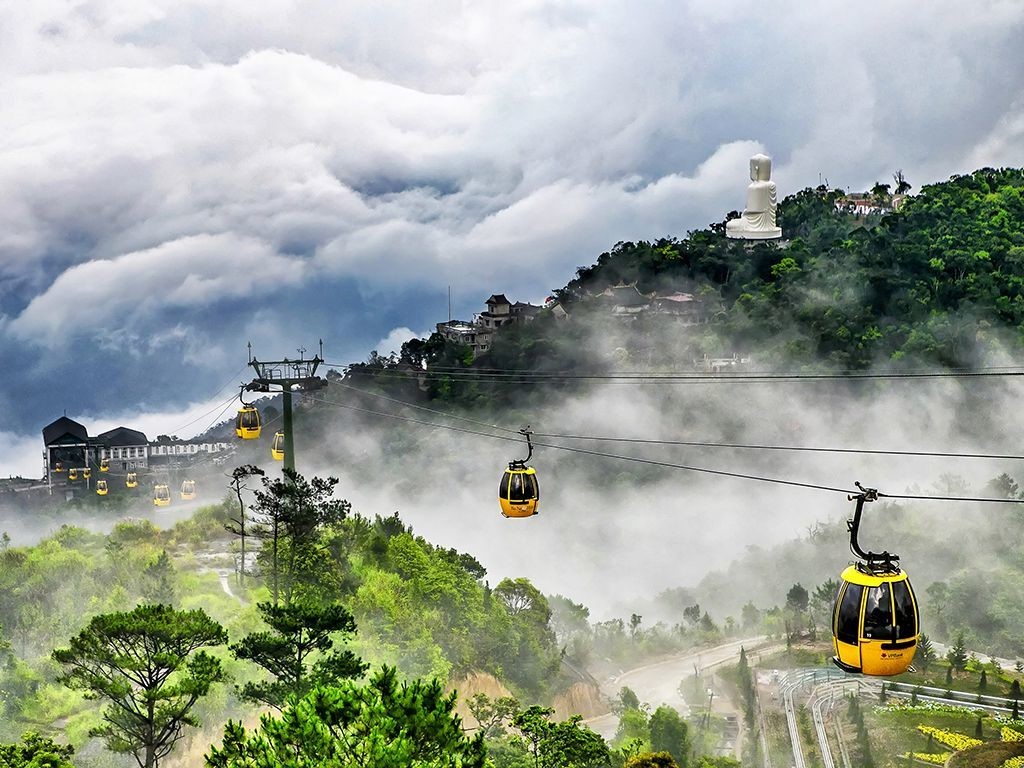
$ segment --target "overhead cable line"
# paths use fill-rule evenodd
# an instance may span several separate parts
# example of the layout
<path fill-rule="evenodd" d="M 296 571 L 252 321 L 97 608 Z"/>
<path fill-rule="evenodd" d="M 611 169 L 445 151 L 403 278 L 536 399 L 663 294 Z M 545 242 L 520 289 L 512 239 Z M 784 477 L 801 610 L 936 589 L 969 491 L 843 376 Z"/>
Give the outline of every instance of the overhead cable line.
<path fill-rule="evenodd" d="M 863 455 L 881 455 L 919 457 L 960 458 L 1010 460 L 1024 460 L 1024 455 L 983 453 L 896 450 L 845 448 L 806 446 L 797 446 L 699 441 L 667 440 L 605 436 L 543 433 L 537 432 L 535 436 L 569 440 L 593 441 L 660 445 L 778 451 L 829 453 Z"/>
<path fill-rule="evenodd" d="M 509 433 L 519 434 L 519 430 L 512 429 L 495 424 L 450 413 L 409 402 L 378 393 L 370 392 L 361 388 L 339 382 L 333 382 L 334 385 L 368 396 L 444 417 L 482 426 Z"/>
<path fill-rule="evenodd" d="M 204 418 L 211 413 L 218 409 L 222 409 L 221 414 L 227 409 L 226 406 L 235 400 L 237 396 L 233 394 L 227 399 L 215 405 L 207 411 L 201 414 L 185 424 L 184 424 L 169 431 L 168 434 L 172 435 Z"/>
<path fill-rule="evenodd" d="M 849 489 L 792 480 L 696 466 L 591 450 L 570 446 L 534 441 L 534 447 L 543 447 L 598 457 L 632 462 L 646 465 L 780 485 L 833 492 L 854 496 L 858 493 Z M 362 413 L 438 429 L 442 429 L 509 442 L 521 442 L 520 438 L 509 435 L 488 433 L 448 424 L 442 424 L 330 400 L 309 393 L 297 392 L 302 396 L 310 400 Z M 896 499 L 965 502 L 1003 503 L 1022 504 L 1024 500 L 977 497 L 934 496 L 903 494 L 886 494 L 879 492 L 879 497 Z"/>
<path fill-rule="evenodd" d="M 909 368 L 896 371 L 810 371 L 805 369 L 799 370 L 735 370 L 703 371 L 694 369 L 655 371 L 649 370 L 619 370 L 608 372 L 617 375 L 630 375 L 640 377 L 654 375 L 681 376 L 713 376 L 726 377 L 740 375 L 759 377 L 831 376 L 835 377 L 860 376 L 893 376 L 897 375 L 922 376 L 972 375 L 981 374 L 1024 374 L 1024 363 L 1015 365 L 948 368 Z M 520 374 L 534 372 L 540 374 L 556 375 L 573 373 L 569 371 L 534 371 L 484 366 L 429 365 L 429 371 L 448 372 L 479 372 L 489 374 Z"/>
<path fill-rule="evenodd" d="M 981 497 L 945 496 L 907 494 L 891 494 L 878 492 L 878 498 L 884 498 L 906 500 L 926 500 L 960 502 L 1000 503 L 1019 504 L 1024 504 L 1024 499 Z"/>
<path fill-rule="evenodd" d="M 1024 460 L 1024 455 L 985 453 L 869 449 L 734 443 L 727 442 L 672 440 L 534 432 L 535 437 L 570 440 L 693 447 L 721 448 L 797 452 L 828 453 L 862 455 L 880 455 L 918 457 L 1010 460 Z M 458 415 L 373 392 L 335 381 L 334 385 L 368 396 L 414 409 L 512 434 L 519 434 L 518 430 L 487 422 Z"/>
<path fill-rule="evenodd" d="M 218 408 L 224 403 L 222 403 L 212 407 L 207 411 L 186 423 L 169 431 L 167 434 L 174 434 L 186 427 L 190 426 Z M 213 398 L 220 394 L 223 390 L 234 382 L 247 366 L 242 366 L 229 380 L 215 391 L 210 397 Z M 229 399 L 222 402 L 229 402 L 235 399 L 236 395 L 232 395 Z"/>
<path fill-rule="evenodd" d="M 797 481 L 687 465 L 602 452 L 569 446 L 534 441 L 533 445 L 587 455 L 635 462 L 648 465 L 737 478 L 769 483 L 849 494 L 854 492 L 847 489 Z M 338 402 L 307 394 L 303 394 L 307 399 L 355 411 L 434 428 L 447 429 L 452 431 L 511 442 L 521 443 L 521 438 L 508 435 L 498 435 L 451 425 L 441 424 Z"/>
<path fill-rule="evenodd" d="M 892 381 L 995 378 L 1024 376 L 1024 370 L 1002 371 L 961 371 L 906 373 L 794 373 L 772 374 L 731 373 L 585 373 L 524 371 L 518 372 L 477 372 L 472 369 L 441 371 L 430 369 L 420 373 L 450 378 L 456 381 L 524 385 L 569 381 L 626 381 L 705 384 L 712 383 L 786 383 Z M 347 368 L 347 375 L 389 379 L 409 379 L 410 373 L 394 370 L 363 371 L 355 368 Z"/>

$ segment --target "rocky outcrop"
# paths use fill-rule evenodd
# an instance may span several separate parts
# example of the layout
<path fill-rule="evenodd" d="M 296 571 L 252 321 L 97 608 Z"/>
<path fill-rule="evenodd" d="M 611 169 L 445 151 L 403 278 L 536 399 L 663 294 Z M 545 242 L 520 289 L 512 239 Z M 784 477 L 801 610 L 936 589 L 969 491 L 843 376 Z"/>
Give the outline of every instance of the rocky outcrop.
<path fill-rule="evenodd" d="M 580 714 L 586 719 L 606 714 L 611 710 L 596 684 L 580 682 L 570 687 L 567 691 L 556 696 L 552 704 L 555 711 L 554 716 L 556 720 L 563 720 L 575 714 Z"/>

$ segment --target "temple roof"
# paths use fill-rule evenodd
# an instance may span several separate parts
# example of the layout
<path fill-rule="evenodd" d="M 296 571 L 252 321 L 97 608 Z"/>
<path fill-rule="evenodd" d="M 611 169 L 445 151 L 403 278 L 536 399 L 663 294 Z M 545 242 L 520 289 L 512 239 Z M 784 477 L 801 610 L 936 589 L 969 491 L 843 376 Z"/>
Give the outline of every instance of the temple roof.
<path fill-rule="evenodd" d="M 97 435 L 97 439 L 111 446 L 124 446 L 145 445 L 149 442 L 145 434 L 139 431 L 122 426 L 120 426 Z"/>
<path fill-rule="evenodd" d="M 63 416 L 43 428 L 43 438 L 45 446 L 60 442 L 69 443 L 79 442 L 83 443 L 88 441 L 88 433 L 86 428 L 81 424 L 65 416 Z"/>

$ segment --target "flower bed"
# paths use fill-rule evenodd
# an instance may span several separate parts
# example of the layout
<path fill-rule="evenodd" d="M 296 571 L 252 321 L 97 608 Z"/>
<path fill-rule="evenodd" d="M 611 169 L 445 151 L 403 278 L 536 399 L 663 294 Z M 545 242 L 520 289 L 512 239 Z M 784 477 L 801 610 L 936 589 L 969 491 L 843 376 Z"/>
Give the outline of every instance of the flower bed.
<path fill-rule="evenodd" d="M 956 751 L 961 751 L 968 748 L 982 744 L 981 740 L 973 738 L 957 733 L 923 725 L 919 725 L 917 729 L 926 735 L 932 736 L 935 740 Z"/>
<path fill-rule="evenodd" d="M 952 753 L 948 752 L 942 753 L 918 753 L 905 753 L 901 756 L 905 759 L 909 757 L 915 760 L 931 763 L 939 765 L 944 765 Z M 1010 768 L 1020 768 L 1017 765 Z"/>

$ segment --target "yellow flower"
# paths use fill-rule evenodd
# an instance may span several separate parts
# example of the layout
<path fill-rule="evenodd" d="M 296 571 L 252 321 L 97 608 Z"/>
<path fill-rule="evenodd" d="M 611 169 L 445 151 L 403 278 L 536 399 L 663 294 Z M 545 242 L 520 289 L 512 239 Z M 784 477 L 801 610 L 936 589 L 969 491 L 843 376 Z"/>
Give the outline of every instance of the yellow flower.
<path fill-rule="evenodd" d="M 951 749 L 958 751 L 984 743 L 980 740 L 972 738 L 953 732 L 935 728 L 930 726 L 918 725 L 918 730 L 927 735 L 931 735 L 938 741 Z"/>

